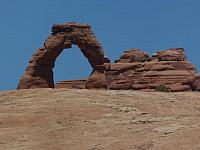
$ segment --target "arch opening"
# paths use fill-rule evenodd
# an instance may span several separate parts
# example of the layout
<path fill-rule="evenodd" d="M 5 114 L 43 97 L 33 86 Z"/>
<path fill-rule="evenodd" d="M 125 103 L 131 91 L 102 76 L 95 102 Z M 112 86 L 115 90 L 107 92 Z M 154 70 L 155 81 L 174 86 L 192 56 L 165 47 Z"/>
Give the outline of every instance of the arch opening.
<path fill-rule="evenodd" d="M 74 80 L 80 80 L 87 79 L 91 73 L 92 72 L 92 68 L 88 61 L 84 56 L 77 45 L 72 45 L 72 48 L 68 49 L 64 49 L 57 59 L 56 60 L 54 69 L 53 67 L 54 77 L 54 84 L 58 83 L 59 81 Z"/>

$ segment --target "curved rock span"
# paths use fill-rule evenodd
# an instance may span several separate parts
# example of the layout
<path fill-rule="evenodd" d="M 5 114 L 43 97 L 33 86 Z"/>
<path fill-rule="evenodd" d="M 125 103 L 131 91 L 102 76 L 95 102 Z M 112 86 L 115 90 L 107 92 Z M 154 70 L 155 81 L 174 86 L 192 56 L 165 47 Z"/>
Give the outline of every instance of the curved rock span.
<path fill-rule="evenodd" d="M 96 39 L 89 25 L 74 23 L 65 23 L 67 24 L 55 25 L 52 28 L 52 35 L 48 37 L 44 43 L 44 47 L 40 48 L 32 57 L 18 86 L 18 89 L 43 88 L 54 88 L 53 73 L 52 69 L 53 69 L 55 61 L 59 54 L 66 48 L 70 48 L 72 44 L 78 45 L 81 50 L 93 68 L 93 71 L 87 79 L 81 80 L 75 80 L 61 81 L 55 85 L 55 88 L 67 88 L 90 89 L 94 88 L 99 89 L 127 90 L 131 89 L 133 90 L 154 91 L 160 86 L 164 86 L 172 92 L 183 91 L 200 91 L 200 77 L 195 68 L 187 59 L 183 48 L 173 48 L 156 52 L 156 53 L 150 56 L 144 51 L 137 49 L 132 49 L 124 52 L 115 62 L 111 64 L 109 58 L 104 57 L 104 53 L 100 43 Z"/>
<path fill-rule="evenodd" d="M 78 46 L 93 68 L 94 70 L 103 69 L 101 68 L 104 63 L 104 53 L 101 44 L 97 41 L 95 36 L 91 30 L 91 28 L 89 25 L 76 23 L 67 23 L 65 24 L 59 24 L 53 25 L 52 30 L 52 34 L 48 37 L 44 43 L 44 46 L 38 49 L 33 55 L 29 62 L 29 64 L 25 71 L 25 72 L 17 87 L 18 89 L 41 88 L 54 88 L 53 72 L 52 70 L 54 66 L 56 59 L 61 53 L 64 50 L 62 49 L 71 48 L 72 44 L 74 44 Z"/>

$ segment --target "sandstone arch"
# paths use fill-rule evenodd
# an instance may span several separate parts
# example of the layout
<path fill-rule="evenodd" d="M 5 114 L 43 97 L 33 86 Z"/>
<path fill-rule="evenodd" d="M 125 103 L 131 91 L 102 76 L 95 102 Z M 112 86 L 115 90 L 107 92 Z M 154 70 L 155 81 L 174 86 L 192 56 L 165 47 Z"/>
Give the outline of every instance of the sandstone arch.
<path fill-rule="evenodd" d="M 54 88 L 53 72 L 53 68 L 57 57 L 60 55 L 63 50 L 67 48 L 71 48 L 72 44 L 74 44 L 78 46 L 84 55 L 88 60 L 94 70 L 98 70 L 98 69 L 102 70 L 101 66 L 102 67 L 104 63 L 104 54 L 103 49 L 101 45 L 96 39 L 96 38 L 89 25 L 77 23 L 67 23 L 63 24 L 59 24 L 53 25 L 52 29 L 52 33 L 46 40 L 43 47 L 38 49 L 32 56 L 22 78 L 21 79 L 18 85 L 17 89 L 43 88 Z"/>

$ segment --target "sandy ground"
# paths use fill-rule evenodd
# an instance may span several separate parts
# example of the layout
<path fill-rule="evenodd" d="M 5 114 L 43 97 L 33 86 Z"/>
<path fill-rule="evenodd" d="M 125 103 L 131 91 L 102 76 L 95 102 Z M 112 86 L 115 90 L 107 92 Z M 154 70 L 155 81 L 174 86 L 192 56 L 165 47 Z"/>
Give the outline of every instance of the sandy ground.
<path fill-rule="evenodd" d="M 49 89 L 39 89 L 35 90 L 5 91 L 0 92 L 0 150 L 200 150 L 200 93 L 195 92 L 171 93 L 165 93 L 126 91 L 85 90 Z"/>

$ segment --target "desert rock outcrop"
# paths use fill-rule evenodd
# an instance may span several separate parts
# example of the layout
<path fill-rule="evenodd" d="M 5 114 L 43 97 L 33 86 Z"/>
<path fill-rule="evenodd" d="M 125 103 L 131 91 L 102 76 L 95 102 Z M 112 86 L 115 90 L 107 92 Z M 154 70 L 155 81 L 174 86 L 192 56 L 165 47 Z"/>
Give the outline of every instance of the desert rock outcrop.
<path fill-rule="evenodd" d="M 44 46 L 36 51 L 31 58 L 23 76 L 18 85 L 18 89 L 43 88 L 58 88 L 101 89 L 126 90 L 132 89 L 133 90 L 154 91 L 160 86 L 166 86 L 171 92 L 183 91 L 200 90 L 200 78 L 195 68 L 188 60 L 185 54 L 185 50 L 182 48 L 171 48 L 166 50 L 162 50 L 157 52 L 151 56 L 139 49 L 133 49 L 125 51 L 115 63 L 111 63 L 109 58 L 105 56 L 102 46 L 97 40 L 89 25 L 78 23 L 67 23 L 63 24 L 57 24 L 52 26 L 52 35 L 48 37 L 44 44 Z M 53 75 L 53 69 L 56 59 L 65 48 L 71 48 L 72 44 L 74 44 L 78 46 L 91 65 L 93 70 L 90 76 L 83 80 L 61 81 L 54 86 Z"/>
<path fill-rule="evenodd" d="M 166 86 L 169 90 L 173 92 L 199 90 L 199 76 L 194 76 L 197 72 L 195 68 L 187 59 L 185 55 L 185 52 L 183 48 L 174 48 L 170 49 L 159 51 L 154 54 L 150 56 L 145 52 L 141 50 L 136 49 L 132 49 L 124 52 L 121 57 L 112 64 L 105 63 L 107 70 L 102 73 L 98 72 L 99 73 L 93 73 L 85 82 L 85 88 L 102 88 L 116 90 L 127 90 L 131 89 L 134 90 L 153 91 L 157 88 L 162 85 Z M 66 81 L 62 81 L 56 84 L 57 88 L 69 86 L 72 82 Z"/>
<path fill-rule="evenodd" d="M 33 55 L 29 62 L 29 64 L 25 71 L 25 72 L 22 78 L 19 83 L 18 88 L 18 89 L 41 88 L 54 88 L 53 73 L 53 69 L 56 59 L 65 48 L 71 48 L 72 44 L 74 44 L 78 46 L 93 68 L 94 69 L 99 69 L 104 63 L 104 53 L 100 43 L 96 40 L 96 38 L 89 25 L 77 23 L 68 23 L 64 24 L 59 24 L 53 25 L 52 30 L 52 35 L 49 36 L 44 43 L 43 47 L 38 49 Z"/>
<path fill-rule="evenodd" d="M 108 86 L 109 89 L 126 89 L 141 90 L 145 90 L 150 91 L 155 90 L 155 88 L 161 85 L 164 85 L 168 87 L 173 91 L 187 91 L 193 89 L 189 85 L 185 85 L 186 81 L 191 83 L 196 72 L 195 68 L 187 59 L 184 52 L 184 49 L 180 48 L 174 49 L 170 49 L 158 52 L 151 57 L 146 54 L 146 53 L 142 51 L 136 50 L 125 51 L 125 52 L 116 63 L 112 64 L 111 65 L 107 75 L 107 79 L 112 79 L 111 83 Z M 124 62 L 124 56 L 128 55 L 133 57 L 128 57 L 127 61 Z M 126 63 L 131 61 L 134 58 L 134 63 Z"/>
<path fill-rule="evenodd" d="M 101 90 L 57 89 L 31 89 L 29 90 L 5 91 L 0 91 L 0 108 L 1 112 L 0 121 L 0 150 L 199 150 L 200 146 L 199 142 L 200 138 L 200 117 L 199 113 L 200 107 L 200 95 L 196 92 L 181 92 L 174 93 L 146 92 L 127 90 L 122 90 L 118 91 L 114 90 Z"/>

